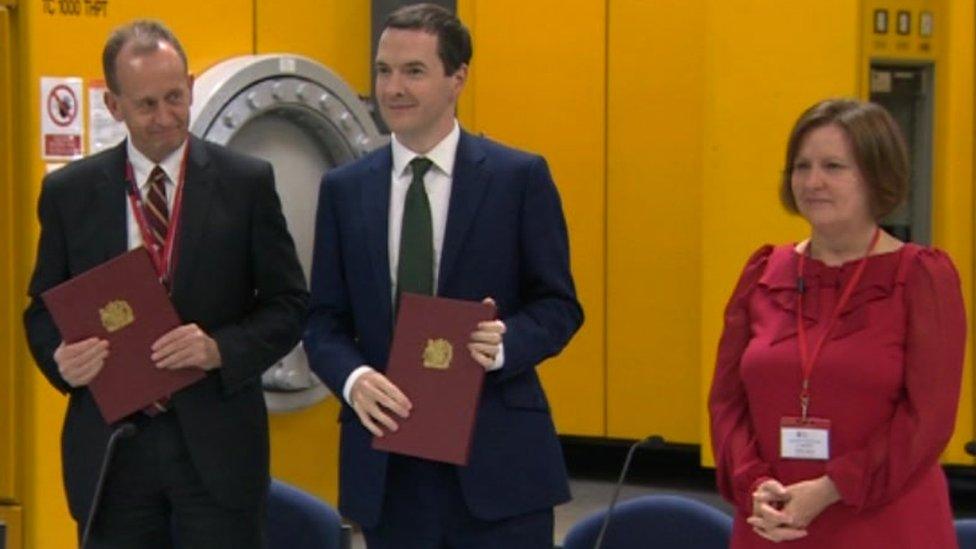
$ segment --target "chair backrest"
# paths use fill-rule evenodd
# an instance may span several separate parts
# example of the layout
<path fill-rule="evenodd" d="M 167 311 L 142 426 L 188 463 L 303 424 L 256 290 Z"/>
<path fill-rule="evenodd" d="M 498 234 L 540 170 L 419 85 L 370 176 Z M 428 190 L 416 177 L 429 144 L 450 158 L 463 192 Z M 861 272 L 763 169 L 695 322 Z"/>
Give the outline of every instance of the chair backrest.
<path fill-rule="evenodd" d="M 955 521 L 955 528 L 959 545 L 959 549 L 976 549 L 976 519 L 959 519 Z"/>
<path fill-rule="evenodd" d="M 724 513 L 708 505 L 686 497 L 671 495 L 651 495 L 624 501 L 615 507 L 610 524 L 604 539 L 602 549 L 654 548 L 659 549 L 725 549 L 729 545 L 732 528 L 732 519 Z M 605 510 L 589 516 L 576 523 L 567 534 L 562 549 L 594 549 L 594 544 L 606 514 Z"/>
<path fill-rule="evenodd" d="M 331 506 L 308 493 L 277 480 L 272 480 L 268 500 L 266 530 L 267 549 L 341 549 L 342 529 L 341 518 Z"/>
<path fill-rule="evenodd" d="M 346 549 L 348 535 L 344 535 L 341 518 L 331 506 L 306 492 L 277 480 L 272 480 L 267 502 L 265 529 L 265 542 L 267 549 Z M 172 533 L 172 545 L 174 549 L 182 549 L 178 530 L 173 526 Z"/>

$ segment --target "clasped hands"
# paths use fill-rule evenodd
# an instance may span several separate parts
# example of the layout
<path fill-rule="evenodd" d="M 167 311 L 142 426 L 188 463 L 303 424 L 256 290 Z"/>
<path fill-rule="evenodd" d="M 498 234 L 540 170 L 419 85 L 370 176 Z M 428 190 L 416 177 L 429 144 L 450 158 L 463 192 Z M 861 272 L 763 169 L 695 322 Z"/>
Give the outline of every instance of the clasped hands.
<path fill-rule="evenodd" d="M 192 367 L 208 370 L 220 367 L 221 357 L 217 344 L 205 331 L 195 324 L 186 324 L 169 331 L 153 343 L 151 359 L 159 369 L 176 369 Z M 80 387 L 89 384 L 102 369 L 110 351 L 108 341 L 100 338 L 94 337 L 72 343 L 61 343 L 54 352 L 54 358 L 61 376 L 71 387 Z"/>
<path fill-rule="evenodd" d="M 840 495 L 831 479 L 825 475 L 815 479 L 803 481 L 786 486 L 773 478 L 762 482 L 752 494 L 753 504 L 753 513 L 747 520 L 757 535 L 774 542 L 787 541 L 799 539 L 807 535 L 806 527 L 827 507 L 840 499 Z"/>
<path fill-rule="evenodd" d="M 363 426 L 376 436 L 382 437 L 384 433 L 381 425 L 389 431 L 396 431 L 398 427 L 397 420 L 393 417 L 407 418 L 413 405 L 400 389 L 381 373 L 371 369 L 359 376 L 355 381 L 349 391 L 350 403 Z M 467 347 L 473 359 L 487 371 L 494 368 L 496 358 L 500 350 L 506 329 L 504 322 L 497 320 L 480 322 L 471 336 Z M 494 301 L 489 297 L 482 302 L 494 305 Z"/>

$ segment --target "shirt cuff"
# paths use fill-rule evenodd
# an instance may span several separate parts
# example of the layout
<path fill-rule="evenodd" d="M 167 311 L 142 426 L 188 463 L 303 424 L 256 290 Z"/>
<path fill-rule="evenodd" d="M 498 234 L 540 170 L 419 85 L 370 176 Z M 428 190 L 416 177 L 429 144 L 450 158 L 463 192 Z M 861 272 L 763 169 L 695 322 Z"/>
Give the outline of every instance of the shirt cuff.
<path fill-rule="evenodd" d="M 351 390 L 356 380 L 364 374 L 369 372 L 374 371 L 370 366 L 363 365 L 353 370 L 353 372 L 348 376 L 346 381 L 343 386 L 342 395 L 343 399 L 351 406 L 352 404 L 350 398 L 351 394 Z"/>
<path fill-rule="evenodd" d="M 500 342 L 498 352 L 495 356 L 494 362 L 486 371 L 493 371 L 498 370 L 502 368 L 504 364 L 504 344 Z"/>

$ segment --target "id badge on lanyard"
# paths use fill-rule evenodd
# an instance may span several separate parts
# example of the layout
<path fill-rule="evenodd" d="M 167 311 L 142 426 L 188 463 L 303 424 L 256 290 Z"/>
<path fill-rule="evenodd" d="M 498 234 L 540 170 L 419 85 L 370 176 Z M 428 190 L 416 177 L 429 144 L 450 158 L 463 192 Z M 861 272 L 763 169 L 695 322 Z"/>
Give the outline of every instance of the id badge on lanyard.
<path fill-rule="evenodd" d="M 780 457 L 786 459 L 825 460 L 830 459 L 830 421 L 824 418 L 810 417 L 808 411 L 811 398 L 810 387 L 810 377 L 823 346 L 829 337 L 842 309 L 846 305 L 863 274 L 867 259 L 880 237 L 880 228 L 876 228 L 868 248 L 845 287 L 830 316 L 824 332 L 814 348 L 812 354 L 808 352 L 806 332 L 802 317 L 804 286 L 803 272 L 806 250 L 798 257 L 797 300 L 796 318 L 797 326 L 797 336 L 803 379 L 800 396 L 801 415 L 797 417 L 783 417 L 780 422 Z"/>
<path fill-rule="evenodd" d="M 780 454 L 782 458 L 791 459 L 828 460 L 830 456 L 829 448 L 830 432 L 830 420 L 809 417 L 805 419 L 800 417 L 782 417 L 780 424 Z"/>

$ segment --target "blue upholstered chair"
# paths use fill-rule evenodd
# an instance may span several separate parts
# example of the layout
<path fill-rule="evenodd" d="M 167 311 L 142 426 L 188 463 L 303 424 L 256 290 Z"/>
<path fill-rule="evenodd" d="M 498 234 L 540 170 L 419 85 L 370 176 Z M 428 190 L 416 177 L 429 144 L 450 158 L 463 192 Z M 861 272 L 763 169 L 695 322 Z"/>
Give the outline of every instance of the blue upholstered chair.
<path fill-rule="evenodd" d="M 342 549 L 342 525 L 340 516 L 331 506 L 308 493 L 277 480 L 272 480 L 268 500 L 266 531 L 267 549 Z"/>
<path fill-rule="evenodd" d="M 603 549 L 653 548 L 658 549 L 724 549 L 728 547 L 732 528 L 732 518 L 709 505 L 685 497 L 670 495 L 651 495 L 624 501 L 615 507 L 603 544 Z M 574 525 L 567 534 L 562 549 L 592 549 L 606 515 L 605 510 L 589 516 Z"/>
<path fill-rule="evenodd" d="M 266 549 L 349 549 L 349 533 L 344 529 L 339 515 L 331 506 L 306 492 L 277 480 L 272 480 L 268 497 L 265 529 Z M 174 530 L 173 548 L 180 549 L 181 544 Z"/>
<path fill-rule="evenodd" d="M 955 527 L 960 549 L 976 549 L 976 519 L 959 519 L 955 521 Z"/>

